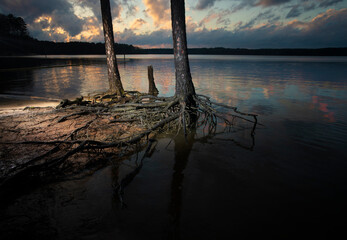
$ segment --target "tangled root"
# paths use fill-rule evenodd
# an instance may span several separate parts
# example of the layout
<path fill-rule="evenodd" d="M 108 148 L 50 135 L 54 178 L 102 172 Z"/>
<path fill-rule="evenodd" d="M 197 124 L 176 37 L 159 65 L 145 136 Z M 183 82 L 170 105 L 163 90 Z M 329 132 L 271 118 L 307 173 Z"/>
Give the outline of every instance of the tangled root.
<path fill-rule="evenodd" d="M 74 169 L 74 172 L 82 170 L 90 163 L 99 159 L 108 160 L 117 159 L 143 148 L 148 142 L 152 138 L 160 131 L 183 130 L 185 136 L 192 126 L 206 128 L 208 132 L 216 131 L 218 124 L 222 124 L 227 127 L 233 126 L 235 118 L 253 123 L 252 136 L 257 124 L 257 115 L 240 112 L 237 108 L 211 101 L 209 97 L 202 95 L 194 96 L 195 104 L 188 106 L 177 97 L 160 97 L 142 94 L 138 92 L 126 92 L 125 97 L 121 98 L 115 95 L 98 95 L 86 98 L 79 98 L 73 101 L 64 100 L 49 114 L 61 114 L 47 120 L 50 126 L 59 127 L 62 123 L 71 121 L 80 122 L 79 118 L 88 117 L 84 123 L 79 125 L 70 132 L 49 140 L 43 140 L 0 142 L 0 145 L 7 146 L 12 145 L 29 146 L 46 150 L 38 155 L 5 171 L 2 175 L 0 186 L 19 176 L 26 175 L 45 175 L 54 171 L 64 172 L 67 168 Z M 112 124 L 129 125 L 127 134 L 121 134 L 108 131 L 107 136 L 96 137 L 100 132 L 110 130 Z M 83 162 L 78 162 L 78 158 L 88 159 Z"/>

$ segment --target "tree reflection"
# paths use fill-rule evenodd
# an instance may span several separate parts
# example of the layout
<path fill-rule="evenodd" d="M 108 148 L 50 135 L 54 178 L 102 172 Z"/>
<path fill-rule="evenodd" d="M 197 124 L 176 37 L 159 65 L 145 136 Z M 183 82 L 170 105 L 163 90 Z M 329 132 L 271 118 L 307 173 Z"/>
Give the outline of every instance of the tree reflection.
<path fill-rule="evenodd" d="M 150 139 L 147 147 L 144 154 L 138 163 L 138 154 L 137 157 L 136 162 L 136 166 L 133 171 L 129 173 L 123 178 L 119 180 L 119 169 L 120 163 L 116 163 L 115 166 L 112 171 L 113 175 L 113 185 L 115 197 L 119 200 L 120 206 L 122 209 L 127 207 L 126 203 L 123 201 L 124 191 L 126 187 L 130 184 L 139 173 L 143 167 L 144 159 L 148 157 L 151 157 L 155 149 L 156 143 L 157 145 L 157 140 L 151 139 Z"/>
<path fill-rule="evenodd" d="M 210 141 L 224 141 L 231 142 L 235 145 L 249 151 L 252 151 L 255 145 L 255 131 L 257 122 L 253 122 L 253 125 L 246 127 L 240 127 L 236 129 L 226 129 L 219 126 L 207 127 L 208 131 L 202 131 L 203 126 L 197 124 L 189 129 L 185 135 L 182 130 L 175 134 L 170 135 L 173 143 L 174 143 L 174 161 L 170 187 L 170 195 L 167 212 L 170 218 L 168 235 L 169 239 L 180 239 L 181 232 L 180 231 L 183 200 L 183 192 L 185 176 L 184 172 L 187 167 L 193 146 L 197 143 L 204 144 Z M 119 179 L 119 165 L 115 166 L 114 183 L 114 195 L 121 208 L 127 207 L 124 195 L 126 189 L 144 167 L 145 159 L 151 157 L 155 149 L 157 141 L 150 140 L 142 157 L 137 159 L 135 168 L 123 178 Z M 245 133 L 251 141 L 249 145 L 243 143 L 235 139 L 231 138 L 236 132 Z"/>
<path fill-rule="evenodd" d="M 170 232 L 170 239 L 180 239 L 180 221 L 182 201 L 182 194 L 184 175 L 184 171 L 188 163 L 189 156 L 193 147 L 195 139 L 196 130 L 194 127 L 185 137 L 183 132 L 179 134 L 173 139 L 175 144 L 174 149 L 175 163 L 174 163 L 172 179 L 171 184 L 171 196 L 169 206 L 169 212 L 171 219 L 172 228 Z"/>

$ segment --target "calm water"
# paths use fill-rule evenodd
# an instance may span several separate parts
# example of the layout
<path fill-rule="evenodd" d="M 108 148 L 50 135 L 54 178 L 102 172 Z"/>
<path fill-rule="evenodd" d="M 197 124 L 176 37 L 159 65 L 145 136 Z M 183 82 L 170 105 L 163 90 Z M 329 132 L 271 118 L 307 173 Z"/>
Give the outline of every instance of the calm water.
<path fill-rule="evenodd" d="M 259 113 L 259 121 L 265 126 L 258 126 L 253 140 L 248 129 L 208 138 L 199 133 L 183 141 L 180 136 L 160 136 L 154 154 L 149 158 L 145 158 L 141 171 L 125 189 L 124 198 L 127 207 L 122 209 L 112 189 L 112 184 L 116 183 L 134 168 L 136 155 L 125 161 L 119 166 L 107 166 L 89 177 L 41 186 L 18 197 L 1 209 L 0 227 L 3 237 L 23 236 L 35 239 L 150 239 L 219 239 L 224 237 L 273 236 L 282 238 L 332 236 L 345 232 L 346 223 L 347 179 L 347 58 L 323 57 L 203 56 L 191 56 L 191 69 L 194 82 L 198 93 L 209 95 L 216 101 L 239 107 L 241 111 Z M 62 56 L 58 58 L 8 59 L 1 65 L 7 70 L 0 70 L 0 96 L 5 106 L 7 99 L 14 98 L 25 102 L 32 98 L 52 99 L 71 98 L 107 89 L 106 63 L 102 56 L 85 58 Z M 119 69 L 125 89 L 147 91 L 147 65 L 153 65 L 156 83 L 161 95 L 169 96 L 174 94 L 174 70 L 172 56 L 126 56 L 126 61 L 119 61 Z M 20 64 L 21 69 L 11 70 L 14 64 Z"/>

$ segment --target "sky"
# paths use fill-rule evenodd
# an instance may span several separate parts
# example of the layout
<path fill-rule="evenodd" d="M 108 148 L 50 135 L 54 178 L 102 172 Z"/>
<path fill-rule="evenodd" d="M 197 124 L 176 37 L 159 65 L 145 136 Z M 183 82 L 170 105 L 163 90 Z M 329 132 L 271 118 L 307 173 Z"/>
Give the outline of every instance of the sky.
<path fill-rule="evenodd" d="M 188 47 L 217 47 L 240 48 L 312 48 L 335 47 L 347 47 L 347 0 L 185 0 Z M 5 14 L 11 13 L 24 19 L 32 36 L 40 40 L 49 40 L 57 42 L 81 41 L 94 42 L 103 42 L 103 32 L 101 22 L 100 0 L 0 0 L 0 13 Z M 170 0 L 110 0 L 115 38 L 116 42 L 129 44 L 146 48 L 168 48 L 172 47 Z"/>

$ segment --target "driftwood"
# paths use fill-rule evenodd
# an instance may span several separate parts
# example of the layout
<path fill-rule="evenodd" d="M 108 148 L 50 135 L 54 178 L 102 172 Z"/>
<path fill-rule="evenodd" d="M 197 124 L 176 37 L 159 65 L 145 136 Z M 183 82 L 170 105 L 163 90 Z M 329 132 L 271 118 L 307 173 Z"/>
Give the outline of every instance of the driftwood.
<path fill-rule="evenodd" d="M 57 108 L 62 108 L 72 105 L 80 105 L 84 106 L 90 103 L 89 101 L 83 101 L 83 96 L 79 97 L 81 98 L 77 98 L 74 100 L 63 99 L 59 105 L 58 104 Z"/>

